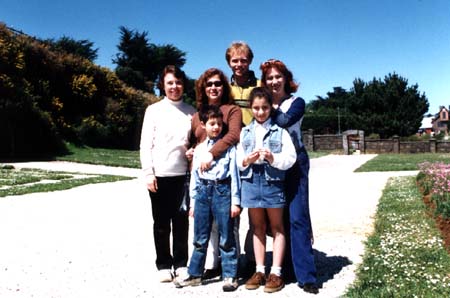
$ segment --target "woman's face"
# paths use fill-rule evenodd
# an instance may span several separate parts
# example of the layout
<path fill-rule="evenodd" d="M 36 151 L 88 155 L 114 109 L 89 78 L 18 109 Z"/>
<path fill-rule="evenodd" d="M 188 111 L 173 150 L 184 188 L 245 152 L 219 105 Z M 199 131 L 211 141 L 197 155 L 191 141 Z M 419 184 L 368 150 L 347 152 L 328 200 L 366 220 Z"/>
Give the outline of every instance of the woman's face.
<path fill-rule="evenodd" d="M 183 94 L 184 88 L 182 80 L 175 77 L 173 73 L 167 73 L 164 78 L 164 90 L 167 98 L 173 101 L 177 101 L 181 99 Z"/>
<path fill-rule="evenodd" d="M 251 108 L 254 117 L 257 122 L 262 123 L 263 123 L 269 118 L 271 110 L 271 107 L 269 103 L 266 98 L 262 97 L 255 97 L 252 103 Z"/>
<path fill-rule="evenodd" d="M 273 68 L 270 68 L 266 74 L 266 79 L 265 83 L 267 87 L 275 98 L 286 95 L 285 94 L 285 88 L 286 80 L 284 75 L 276 68 L 272 67 Z"/>
<path fill-rule="evenodd" d="M 205 92 L 208 98 L 208 104 L 213 105 L 220 105 L 222 96 L 223 94 L 223 83 L 221 80 L 219 75 L 213 75 L 206 80 L 206 83 Z"/>

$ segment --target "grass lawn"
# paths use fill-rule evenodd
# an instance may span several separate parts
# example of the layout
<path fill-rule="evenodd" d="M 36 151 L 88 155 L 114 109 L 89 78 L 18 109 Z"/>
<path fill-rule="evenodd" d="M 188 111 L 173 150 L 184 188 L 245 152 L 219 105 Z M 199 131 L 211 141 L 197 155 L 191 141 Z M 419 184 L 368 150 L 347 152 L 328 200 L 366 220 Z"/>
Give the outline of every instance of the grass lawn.
<path fill-rule="evenodd" d="M 0 169 L 0 197 L 25 194 L 39 192 L 45 192 L 68 189 L 86 184 L 110 182 L 133 179 L 130 177 L 107 175 L 86 174 L 63 172 L 57 172 L 34 169 L 16 169 L 11 166 L 2 166 Z"/>
<path fill-rule="evenodd" d="M 116 166 L 134 168 L 140 168 L 139 151 L 135 151 L 111 149 L 92 148 L 87 146 L 79 147 L 69 143 L 66 144 L 69 151 L 68 154 L 55 157 L 56 160 L 84 163 L 93 164 L 98 164 L 110 166 Z M 327 152 L 308 152 L 309 158 L 316 158 L 330 154 Z"/>
<path fill-rule="evenodd" d="M 375 231 L 367 240 L 363 262 L 358 268 L 356 282 L 349 288 L 346 297 L 409 297 L 450 297 L 450 256 L 446 251 L 441 237 L 435 225 L 434 220 L 427 215 L 424 203 L 415 183 L 415 177 L 390 178 L 380 200 L 375 220 Z"/>
<path fill-rule="evenodd" d="M 324 151 L 308 151 L 308 155 L 310 159 L 317 158 L 328 155 L 329 153 L 330 155 L 330 152 Z"/>
<path fill-rule="evenodd" d="M 418 170 L 418 164 L 426 161 L 431 162 L 437 162 L 450 163 L 450 154 L 438 153 L 420 153 L 416 154 L 380 154 L 375 157 L 367 162 L 359 168 L 354 171 L 357 172 L 361 172 L 384 171 L 403 171 Z"/>
<path fill-rule="evenodd" d="M 134 168 L 140 168 L 139 151 L 121 150 L 115 149 L 111 149 L 93 148 L 85 146 L 81 147 L 68 143 L 66 145 L 69 151 L 68 154 L 55 157 L 56 160 L 75 162 L 93 164 L 99 164 L 109 166 L 116 166 Z"/>

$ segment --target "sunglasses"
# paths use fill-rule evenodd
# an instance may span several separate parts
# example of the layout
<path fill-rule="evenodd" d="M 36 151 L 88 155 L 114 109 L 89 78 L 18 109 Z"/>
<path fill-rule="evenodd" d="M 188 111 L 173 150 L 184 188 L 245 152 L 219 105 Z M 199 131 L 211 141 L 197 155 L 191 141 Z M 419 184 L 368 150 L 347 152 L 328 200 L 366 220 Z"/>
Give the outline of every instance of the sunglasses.
<path fill-rule="evenodd" d="M 282 61 L 275 59 L 270 59 L 268 60 L 261 65 L 265 66 L 269 66 L 276 63 L 280 63 Z"/>
<path fill-rule="evenodd" d="M 207 82 L 206 83 L 206 87 L 212 87 L 214 85 L 216 87 L 221 87 L 223 85 L 222 81 L 209 81 Z"/>

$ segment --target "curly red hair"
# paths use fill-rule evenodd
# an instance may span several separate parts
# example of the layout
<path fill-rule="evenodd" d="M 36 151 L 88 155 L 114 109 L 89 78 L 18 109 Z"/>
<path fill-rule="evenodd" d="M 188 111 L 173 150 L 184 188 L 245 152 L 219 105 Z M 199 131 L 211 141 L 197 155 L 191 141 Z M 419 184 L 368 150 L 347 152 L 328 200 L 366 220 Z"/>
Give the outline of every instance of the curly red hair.
<path fill-rule="evenodd" d="M 260 69 L 262 73 L 261 81 L 261 85 L 266 88 L 266 76 L 269 71 L 271 68 L 275 68 L 280 72 L 282 73 L 285 78 L 286 82 L 285 86 L 284 87 L 286 93 L 289 94 L 294 93 L 298 90 L 299 84 L 298 84 L 294 81 L 292 72 L 290 71 L 282 61 L 273 59 L 270 59 L 265 62 L 264 62 L 260 65 Z"/>

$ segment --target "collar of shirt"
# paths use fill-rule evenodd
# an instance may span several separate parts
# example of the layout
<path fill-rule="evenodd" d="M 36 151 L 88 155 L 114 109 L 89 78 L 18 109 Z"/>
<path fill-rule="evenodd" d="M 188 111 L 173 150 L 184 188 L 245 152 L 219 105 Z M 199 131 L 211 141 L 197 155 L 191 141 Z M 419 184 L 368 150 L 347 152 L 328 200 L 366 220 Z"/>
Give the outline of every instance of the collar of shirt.
<path fill-rule="evenodd" d="M 249 75 L 246 83 L 242 86 L 239 87 L 257 86 L 257 79 L 254 73 L 254 71 L 249 70 Z M 237 85 L 237 83 L 235 81 L 234 75 L 232 75 L 231 78 L 231 85 Z"/>
<path fill-rule="evenodd" d="M 208 137 L 206 139 L 206 146 L 208 149 L 212 147 L 217 141 L 217 139 L 212 139 Z"/>
<path fill-rule="evenodd" d="M 260 127 L 261 128 L 266 129 L 264 130 L 269 130 L 271 126 L 272 120 L 271 122 L 270 116 L 265 122 L 261 123 L 255 121 L 256 128 Z"/>

